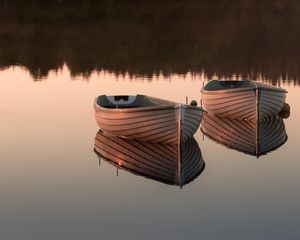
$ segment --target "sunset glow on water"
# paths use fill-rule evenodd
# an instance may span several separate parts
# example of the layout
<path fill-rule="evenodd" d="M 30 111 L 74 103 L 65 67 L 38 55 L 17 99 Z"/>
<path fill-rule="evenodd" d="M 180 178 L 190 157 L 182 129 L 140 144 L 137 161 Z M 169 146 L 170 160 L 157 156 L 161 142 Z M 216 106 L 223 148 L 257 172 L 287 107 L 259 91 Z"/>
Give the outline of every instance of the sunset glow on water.
<path fill-rule="evenodd" d="M 24 68 L 15 67 L 0 71 L 2 91 L 0 98 L 1 132 L 1 158 L 2 220 L 6 230 L 0 234 L 17 238 L 19 234 L 31 236 L 31 231 L 35 231 L 35 236 L 44 236 L 44 232 L 48 230 L 51 237 L 59 237 L 63 234 L 76 239 L 83 232 L 96 236 L 105 236 L 112 239 L 121 237 L 120 233 L 127 237 L 146 236 L 163 236 L 167 238 L 181 236 L 181 230 L 176 236 L 168 230 L 175 227 L 188 231 L 194 236 L 199 234 L 209 237 L 215 234 L 237 237 L 244 236 L 244 233 L 268 224 L 269 228 L 265 229 L 266 234 L 273 236 L 273 227 L 281 228 L 281 236 L 297 234 L 296 225 L 299 217 L 297 207 L 300 196 L 297 190 L 299 163 L 297 159 L 297 141 L 299 134 L 297 123 L 300 117 L 297 108 L 298 87 L 283 86 L 288 90 L 287 101 L 291 107 L 291 116 L 284 120 L 288 137 L 288 141 L 278 149 L 258 159 L 227 148 L 203 136 L 200 129 L 195 136 L 206 164 L 205 170 L 193 181 L 181 189 L 174 186 L 170 186 L 131 173 L 121 169 L 117 171 L 116 167 L 104 161 L 98 166 L 98 158 L 94 152 L 94 138 L 98 130 L 92 106 L 94 98 L 101 94 L 144 94 L 184 103 L 186 98 L 200 100 L 200 91 L 203 81 L 208 81 L 203 76 L 193 77 L 189 75 L 185 76 L 159 77 L 150 81 L 137 78 L 119 77 L 104 72 L 92 74 L 88 80 L 80 78 L 73 79 L 66 67 L 56 73 L 50 73 L 48 77 L 41 81 L 33 81 L 28 73 Z M 111 227 L 118 224 L 120 232 L 116 232 Z M 13 232 L 12 226 L 19 228 L 19 232 Z M 184 223 L 174 220 L 178 218 L 184 218 Z M 132 225 L 139 226 L 134 231 L 130 230 Z M 145 228 L 151 221 L 152 229 Z"/>
<path fill-rule="evenodd" d="M 133 3 L 129 0 L 119 5 L 114 1 L 93 2 L 89 1 L 74 6 L 67 0 L 41 4 L 18 5 L 18 0 L 0 2 L 0 188 L 1 194 L 0 239 L 16 240 L 21 239 L 39 240 L 124 239 L 262 239 L 299 239 L 300 208 L 299 174 L 300 166 L 299 158 L 300 114 L 298 105 L 300 93 L 300 55 L 299 40 L 300 5 L 295 0 L 252 3 L 248 0 L 230 5 L 222 0 L 181 3 L 176 1 L 172 4 L 162 1 L 159 6 L 151 3 Z M 225 130 L 205 135 L 206 126 L 200 126 L 191 143 L 178 147 L 133 143 L 124 137 L 121 147 L 127 155 L 118 151 L 118 145 L 103 145 L 115 154 L 119 160 L 114 162 L 101 156 L 95 146 L 95 141 L 102 136 L 96 123 L 93 102 L 98 95 L 132 95 L 141 94 L 184 104 L 196 100 L 201 107 L 201 88 L 211 80 L 242 80 L 249 79 L 287 89 L 286 102 L 290 107 L 290 114 L 288 118 L 271 121 L 281 138 L 267 153 L 260 156 L 258 139 L 268 125 L 230 121 L 243 132 L 250 132 L 249 136 L 240 136 L 230 139 Z M 251 139 L 249 152 L 237 139 Z M 177 160 L 188 158 L 195 160 L 192 165 Z M 196 152 L 190 158 L 188 148 Z M 111 142 L 115 141 L 112 136 L 106 136 Z M 148 157 L 149 161 L 142 158 L 143 154 Z"/>

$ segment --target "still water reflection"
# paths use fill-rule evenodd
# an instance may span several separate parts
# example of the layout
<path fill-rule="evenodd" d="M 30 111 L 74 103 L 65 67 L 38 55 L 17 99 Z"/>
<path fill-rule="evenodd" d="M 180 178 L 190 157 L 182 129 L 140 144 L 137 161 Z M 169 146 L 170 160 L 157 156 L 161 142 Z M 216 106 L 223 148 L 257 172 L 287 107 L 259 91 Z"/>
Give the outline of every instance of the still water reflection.
<path fill-rule="evenodd" d="M 204 169 L 205 166 L 199 146 L 194 137 L 180 146 L 176 145 L 146 142 L 142 142 L 134 140 L 128 140 L 112 136 L 104 135 L 100 129 L 95 138 L 95 151 L 99 157 L 99 159 L 103 158 L 114 165 L 118 168 L 124 169 L 135 174 L 139 175 L 161 182 L 169 184 L 182 186 L 189 183 L 199 176 Z"/>
<path fill-rule="evenodd" d="M 102 161 L 100 168 L 96 162 L 97 158 L 93 152 L 95 133 L 99 130 L 94 118 L 93 103 L 94 97 L 100 94 L 131 94 L 140 93 L 164 98 L 177 102 L 185 102 L 186 95 L 191 99 L 200 99 L 200 88 L 207 79 L 190 75 L 185 77 L 175 75 L 170 78 L 159 77 L 150 82 L 139 79 L 123 78 L 107 73 L 93 73 L 88 82 L 79 80 L 73 81 L 69 70 L 65 66 L 61 72 L 51 73 L 45 81 L 35 82 L 26 70 L 14 67 L 0 72 L 1 85 L 0 106 L 1 123 L 0 128 L 1 134 L 0 143 L 2 147 L 0 154 L 0 187 L 2 195 L 0 204 L 1 212 L 1 238 L 6 239 L 81 239 L 86 237 L 112 239 L 180 239 L 188 234 L 190 239 L 197 239 L 200 235 L 207 239 L 280 239 L 285 238 L 296 239 L 299 234 L 298 224 L 300 220 L 300 214 L 298 206 L 300 195 L 298 190 L 299 176 L 298 146 L 300 114 L 297 110 L 298 98 L 300 91 L 298 87 L 283 86 L 289 91 L 286 101 L 291 105 L 291 116 L 283 123 L 281 119 L 277 119 L 277 124 L 269 126 L 279 127 L 279 131 L 267 131 L 269 135 L 275 134 L 274 147 L 284 142 L 287 131 L 290 138 L 285 144 L 271 153 L 259 157 L 259 160 L 240 152 L 227 149 L 206 137 L 199 130 L 195 135 L 195 142 L 201 149 L 201 156 L 205 161 L 205 169 L 202 173 L 200 157 L 190 178 L 194 180 L 180 189 L 164 184 L 141 177 L 144 173 L 138 165 L 138 175 L 119 168 L 117 178 L 115 166 Z M 249 126 L 253 135 L 256 130 Z M 177 184 L 175 172 L 173 183 Z M 172 167 L 176 170 L 176 161 Z M 220 127 L 227 127 L 221 123 Z"/>
<path fill-rule="evenodd" d="M 254 5 L 248 0 L 231 5 L 220 0 L 214 0 L 213 7 L 205 8 L 207 1 L 201 0 L 201 4 L 191 5 L 175 1 L 170 7 L 153 5 L 115 5 L 117 1 L 100 1 L 106 4 L 102 17 L 98 17 L 98 8 L 94 8 L 90 0 L 77 12 L 68 1 L 54 1 L 49 5 L 43 1 L 38 4 L 33 0 L 14 11 L 12 7 L 19 0 L 0 1 L 0 146 L 0 188 L 1 194 L 0 239 L 24 239 L 62 240 L 69 239 L 235 239 L 298 239 L 300 234 L 299 150 L 300 118 L 298 107 L 300 93 L 299 82 L 299 7 L 296 1 L 271 1 L 267 3 L 260 2 Z M 278 119 L 270 125 L 279 131 L 267 131 L 267 136 L 272 136 L 272 147 L 267 147 L 266 151 L 283 144 L 275 151 L 257 158 L 241 152 L 231 150 L 205 136 L 199 131 L 194 135 L 196 151 L 199 157 L 191 177 L 192 181 L 180 188 L 150 180 L 141 176 L 120 168 L 117 177 L 114 165 L 105 163 L 98 167 L 97 157 L 93 151 L 95 135 L 99 129 L 95 121 L 92 104 L 95 97 L 101 94 L 143 94 L 184 103 L 187 96 L 200 102 L 200 88 L 212 76 L 216 77 L 249 78 L 282 86 L 288 90 L 286 101 L 291 107 L 291 116 L 283 121 Z M 205 161 L 205 170 L 201 172 L 202 156 Z M 255 134 L 252 124 L 246 131 Z M 56 9 L 57 3 L 68 8 Z M 178 184 L 175 172 L 173 183 Z M 264 144 L 269 142 L 261 135 Z M 173 161 L 173 168 L 179 170 Z"/>
<path fill-rule="evenodd" d="M 252 155 L 259 157 L 260 156 L 276 149 L 282 145 L 287 141 L 287 136 L 284 123 L 282 119 L 278 117 L 269 118 L 262 121 L 254 121 L 254 122 L 235 119 L 223 118 L 215 116 L 210 114 L 204 113 L 202 122 L 201 127 L 202 132 L 213 140 L 227 147 Z"/>

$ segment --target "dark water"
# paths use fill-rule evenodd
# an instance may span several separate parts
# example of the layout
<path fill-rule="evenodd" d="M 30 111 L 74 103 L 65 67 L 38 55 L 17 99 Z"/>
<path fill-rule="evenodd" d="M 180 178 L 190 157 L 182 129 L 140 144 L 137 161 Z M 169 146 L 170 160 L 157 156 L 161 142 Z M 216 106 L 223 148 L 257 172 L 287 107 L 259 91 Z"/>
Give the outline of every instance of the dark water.
<path fill-rule="evenodd" d="M 0 239 L 212 239 L 300 239 L 300 209 L 298 145 L 300 131 L 298 125 L 300 118 L 298 109 L 300 52 L 300 32 L 299 28 L 300 10 L 297 1 L 237 2 L 213 1 L 185 2 L 135 3 L 128 1 L 122 4 L 115 1 L 85 2 L 78 1 L 74 6 L 68 1 L 42 1 L 25 4 L 15 1 L 0 1 L 0 134 L 0 184 L 1 198 Z M 102 160 L 100 166 L 98 157 L 94 150 L 94 140 L 99 129 L 94 119 L 92 104 L 95 96 L 102 94 L 143 94 L 185 103 L 186 97 L 200 101 L 200 88 L 211 78 L 249 78 L 283 87 L 288 90 L 286 101 L 291 105 L 291 116 L 281 121 L 288 139 L 276 149 L 258 158 L 229 148 L 203 135 L 200 130 L 195 134 L 206 168 L 194 179 L 181 188 L 126 171 Z"/>

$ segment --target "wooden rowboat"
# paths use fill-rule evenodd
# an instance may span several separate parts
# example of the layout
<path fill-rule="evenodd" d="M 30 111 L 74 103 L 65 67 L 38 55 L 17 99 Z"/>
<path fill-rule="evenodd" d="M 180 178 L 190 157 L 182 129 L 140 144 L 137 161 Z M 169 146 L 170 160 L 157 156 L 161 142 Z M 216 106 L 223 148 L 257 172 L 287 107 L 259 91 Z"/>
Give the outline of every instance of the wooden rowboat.
<path fill-rule="evenodd" d="M 116 166 L 137 175 L 143 176 L 150 179 L 169 184 L 182 186 L 194 180 L 204 170 L 205 166 L 200 149 L 194 138 L 191 138 L 181 145 L 172 145 L 148 142 L 142 142 L 122 138 L 110 135 L 111 136 L 105 135 L 100 129 L 95 138 L 94 150 L 99 157 Z"/>
<path fill-rule="evenodd" d="M 202 109 L 198 107 L 189 105 L 182 104 L 143 95 L 129 96 L 111 96 L 101 95 L 96 98 L 94 102 L 95 116 L 98 125 L 104 133 L 131 139 L 135 139 L 141 141 L 161 142 L 167 144 L 176 144 L 187 141 L 188 139 L 192 137 L 199 127 L 202 117 Z"/>
<path fill-rule="evenodd" d="M 287 140 L 287 136 L 283 119 L 276 116 L 272 118 L 269 118 L 264 121 L 256 121 L 254 122 L 236 119 L 222 118 L 208 113 L 204 113 L 201 125 L 201 129 L 204 134 L 216 142 L 229 148 L 251 155 L 258 157 L 274 150 L 283 145 Z"/>
<path fill-rule="evenodd" d="M 225 81 L 211 80 L 201 89 L 203 106 L 206 110 L 211 113 L 221 117 L 227 117 L 237 119 L 241 119 L 250 120 L 258 118 L 260 121 L 269 117 L 272 117 L 280 113 L 284 105 L 287 91 L 281 88 L 267 85 L 249 80 L 237 81 Z"/>

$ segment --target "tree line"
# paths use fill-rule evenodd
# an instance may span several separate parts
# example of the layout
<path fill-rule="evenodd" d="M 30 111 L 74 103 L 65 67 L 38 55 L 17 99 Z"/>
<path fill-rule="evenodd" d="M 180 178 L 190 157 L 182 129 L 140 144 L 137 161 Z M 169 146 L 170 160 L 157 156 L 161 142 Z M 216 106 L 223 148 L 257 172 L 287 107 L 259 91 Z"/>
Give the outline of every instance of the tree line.
<path fill-rule="evenodd" d="M 245 1 L 231 1 L 231 5 L 224 1 L 198 1 L 194 4 L 175 0 L 172 4 L 165 0 L 146 2 L 134 4 L 138 1 L 125 1 L 121 4 L 116 1 L 75 1 L 72 6 L 71 1 L 25 1 L 24 8 L 30 8 L 30 3 L 38 5 L 34 8 L 35 14 L 31 15 L 15 5 L 19 1 L 13 0 L 6 3 L 2 0 L 0 27 L 0 68 L 16 65 L 25 66 L 36 79 L 46 76 L 50 70 L 56 70 L 67 64 L 73 75 L 82 75 L 89 76 L 90 72 L 104 70 L 119 74 L 143 75 L 150 78 L 157 74 L 184 74 L 191 72 L 195 74 L 204 72 L 209 78 L 216 74 L 220 77 L 229 77 L 237 75 L 243 78 L 264 78 L 276 83 L 280 78 L 287 82 L 290 78 L 298 85 L 300 73 L 298 66 L 300 65 L 300 29 L 298 28 L 300 17 L 295 1 L 273 1 L 273 5 L 265 4 L 261 1 L 256 4 Z M 50 12 L 51 7 L 43 9 L 42 4 L 65 4 L 62 12 Z M 89 3 L 91 7 L 76 9 L 84 3 Z M 106 10 L 98 10 L 106 2 Z M 122 9 L 128 9 L 125 13 L 121 15 Z M 116 7 L 112 10 L 108 10 L 112 6 Z M 69 15 L 64 13 L 69 10 Z"/>

